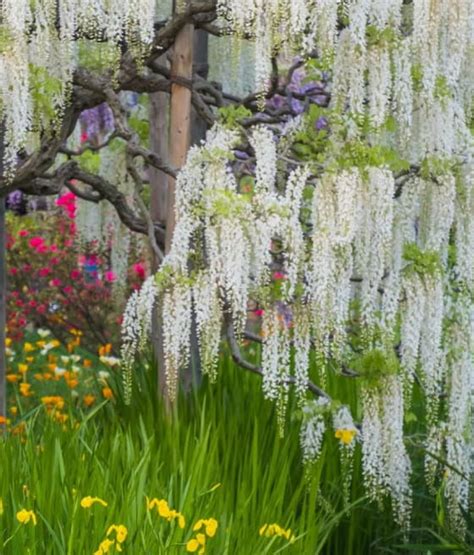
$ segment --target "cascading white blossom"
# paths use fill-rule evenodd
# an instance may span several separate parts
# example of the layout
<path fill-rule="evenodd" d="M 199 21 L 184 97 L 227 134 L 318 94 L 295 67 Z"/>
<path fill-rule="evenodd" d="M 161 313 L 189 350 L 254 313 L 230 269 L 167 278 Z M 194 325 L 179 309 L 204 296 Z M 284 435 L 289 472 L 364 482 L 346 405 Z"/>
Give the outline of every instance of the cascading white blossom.
<path fill-rule="evenodd" d="M 321 453 L 326 426 L 324 412 L 328 406 L 328 402 L 326 398 L 321 398 L 308 405 L 303 409 L 304 414 L 304 418 L 300 434 L 300 441 L 303 457 L 304 464 L 309 464 L 316 463 Z"/>
<path fill-rule="evenodd" d="M 403 430 L 404 420 L 403 398 L 402 383 L 398 376 L 385 376 L 378 387 L 379 391 L 374 391 L 372 387 L 365 388 L 363 392 L 363 403 L 364 413 L 362 425 L 362 437 L 363 471 L 366 482 L 366 487 L 369 494 L 373 499 L 379 499 L 387 493 L 391 495 L 394 515 L 399 524 L 405 528 L 409 526 L 412 502 L 410 481 L 411 471 L 411 463 L 404 444 L 404 434 Z"/>
<path fill-rule="evenodd" d="M 121 357 L 124 380 L 124 390 L 126 403 L 130 402 L 132 385 L 132 369 L 137 355 L 147 342 L 151 330 L 153 310 L 157 294 L 157 290 L 154 276 L 151 276 L 145 281 L 140 290 L 133 293 L 128 302 L 124 313 L 122 325 L 122 336 Z"/>

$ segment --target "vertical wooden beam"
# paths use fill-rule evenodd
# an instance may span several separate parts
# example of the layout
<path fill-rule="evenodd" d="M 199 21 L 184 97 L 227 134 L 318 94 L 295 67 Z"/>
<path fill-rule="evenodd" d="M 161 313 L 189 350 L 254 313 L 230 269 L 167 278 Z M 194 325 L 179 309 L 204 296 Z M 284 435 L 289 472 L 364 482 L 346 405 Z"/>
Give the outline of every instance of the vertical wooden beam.
<path fill-rule="evenodd" d="M 171 87 L 170 128 L 170 145 L 169 149 L 171 165 L 180 169 L 184 164 L 190 144 L 191 134 L 191 100 L 192 94 L 191 90 L 175 81 Z M 193 24 L 187 24 L 179 33 L 175 42 L 172 56 L 171 71 L 172 79 L 184 78 L 188 80 L 192 80 L 193 66 L 193 46 L 194 28 Z M 169 252 L 175 227 L 175 180 L 170 177 L 168 185 L 166 236 L 165 252 Z"/>

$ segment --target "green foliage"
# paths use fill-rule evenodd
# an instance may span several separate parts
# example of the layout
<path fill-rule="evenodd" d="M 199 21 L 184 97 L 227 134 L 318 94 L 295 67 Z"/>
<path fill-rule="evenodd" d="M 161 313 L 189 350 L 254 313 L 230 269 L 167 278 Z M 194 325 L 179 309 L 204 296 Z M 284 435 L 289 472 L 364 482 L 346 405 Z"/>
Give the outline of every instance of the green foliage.
<path fill-rule="evenodd" d="M 407 264 L 404 269 L 405 274 L 416 273 L 421 277 L 430 276 L 434 276 L 442 271 L 442 266 L 438 252 L 434 251 L 424 251 L 415 243 L 405 243 L 403 251 L 403 257 Z"/>
<path fill-rule="evenodd" d="M 138 134 L 141 144 L 146 145 L 149 141 L 149 133 L 150 127 L 148 119 L 142 118 L 137 115 L 134 115 L 127 120 L 132 130 L 133 130 Z"/>
<path fill-rule="evenodd" d="M 252 112 L 243 106 L 228 105 L 230 106 L 221 107 L 218 113 L 219 117 L 219 121 L 224 125 L 230 128 L 234 128 L 239 125 L 244 119 L 249 118 L 252 114 Z"/>
<path fill-rule="evenodd" d="M 13 38 L 12 37 L 10 32 L 8 28 L 3 25 L 0 25 L 0 54 L 3 54 L 7 52 L 11 47 Z"/>
<path fill-rule="evenodd" d="M 399 361 L 394 350 L 371 349 L 360 356 L 354 358 L 351 363 L 351 368 L 355 370 L 367 384 L 375 386 L 379 384 L 380 378 L 390 375 L 397 374 L 399 370 Z"/>
<path fill-rule="evenodd" d="M 52 123 L 57 117 L 55 102 L 61 96 L 63 84 L 59 79 L 52 77 L 44 67 L 37 66 L 30 64 L 30 74 L 31 96 L 34 105 L 35 117 L 37 125 L 41 123 L 46 127 Z"/>
<path fill-rule="evenodd" d="M 456 170 L 455 163 L 452 159 L 435 156 L 429 156 L 424 158 L 420 166 L 420 175 L 423 179 L 430 180 L 439 176 L 446 175 Z"/>
<path fill-rule="evenodd" d="M 376 46 L 383 47 L 390 46 L 394 44 L 398 38 L 396 30 L 392 27 L 388 26 L 381 28 L 372 24 L 367 26 L 366 31 L 367 44 L 372 47 Z"/>
<path fill-rule="evenodd" d="M 100 153 L 98 152 L 94 152 L 90 150 L 86 150 L 81 156 L 77 158 L 77 160 L 81 168 L 85 171 L 95 174 L 99 173 L 100 168 L 101 164 Z"/>

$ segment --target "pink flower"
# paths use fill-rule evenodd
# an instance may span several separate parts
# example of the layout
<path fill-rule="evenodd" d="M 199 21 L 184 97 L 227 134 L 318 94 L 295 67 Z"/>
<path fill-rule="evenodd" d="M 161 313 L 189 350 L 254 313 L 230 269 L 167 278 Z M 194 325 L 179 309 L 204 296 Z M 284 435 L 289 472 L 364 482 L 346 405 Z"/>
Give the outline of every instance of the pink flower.
<path fill-rule="evenodd" d="M 286 276 L 281 272 L 274 272 L 273 277 L 276 280 L 281 280 L 286 279 Z"/>
<path fill-rule="evenodd" d="M 106 271 L 104 277 L 107 282 L 112 282 L 116 281 L 117 277 L 115 273 L 112 271 Z"/>
<path fill-rule="evenodd" d="M 263 316 L 264 314 L 264 310 L 262 309 L 258 309 L 254 311 L 255 315 L 259 317 Z"/>
<path fill-rule="evenodd" d="M 57 278 L 55 278 L 50 281 L 50 285 L 54 287 L 59 287 L 61 284 L 61 280 Z"/>
<path fill-rule="evenodd" d="M 50 251 L 53 252 L 58 252 L 58 248 L 56 244 L 54 244 L 50 246 Z"/>
<path fill-rule="evenodd" d="M 59 264 L 60 261 L 58 257 L 52 257 L 50 260 L 50 264 L 53 265 L 55 265 Z"/>
<path fill-rule="evenodd" d="M 29 244 L 31 248 L 36 249 L 44 244 L 44 240 L 43 238 L 39 236 L 34 236 L 36 237 L 32 237 L 29 241 Z"/>
<path fill-rule="evenodd" d="M 75 269 L 71 271 L 70 276 L 72 280 L 76 281 L 80 279 L 82 274 L 80 270 L 76 269 Z"/>
<path fill-rule="evenodd" d="M 85 131 L 81 133 L 80 140 L 81 143 L 85 143 L 88 139 L 88 133 Z"/>
<path fill-rule="evenodd" d="M 23 229 L 19 231 L 18 234 L 21 237 L 25 237 L 29 235 L 29 231 L 24 229 Z"/>
<path fill-rule="evenodd" d="M 66 294 L 70 294 L 73 290 L 74 289 L 70 286 L 67 286 L 63 288 L 63 292 Z"/>
<path fill-rule="evenodd" d="M 28 304 L 29 304 L 30 307 L 35 308 L 37 306 L 37 302 L 34 300 L 30 300 Z"/>
<path fill-rule="evenodd" d="M 133 265 L 133 270 L 136 274 L 141 280 L 144 280 L 146 276 L 146 272 L 144 264 L 141 262 L 140 262 Z"/>
<path fill-rule="evenodd" d="M 47 277 L 51 272 L 50 268 L 46 267 L 43 267 L 45 268 L 41 268 L 38 272 L 38 275 L 41 277 Z"/>
<path fill-rule="evenodd" d="M 12 275 L 13 276 L 18 274 L 18 269 L 13 267 L 9 270 L 10 275 Z"/>
<path fill-rule="evenodd" d="M 45 313 L 47 308 L 46 309 L 46 305 L 42 304 L 37 307 L 37 312 L 41 314 Z"/>
<path fill-rule="evenodd" d="M 43 244 L 36 248 L 36 251 L 39 253 L 47 253 L 49 249 L 47 245 Z"/>

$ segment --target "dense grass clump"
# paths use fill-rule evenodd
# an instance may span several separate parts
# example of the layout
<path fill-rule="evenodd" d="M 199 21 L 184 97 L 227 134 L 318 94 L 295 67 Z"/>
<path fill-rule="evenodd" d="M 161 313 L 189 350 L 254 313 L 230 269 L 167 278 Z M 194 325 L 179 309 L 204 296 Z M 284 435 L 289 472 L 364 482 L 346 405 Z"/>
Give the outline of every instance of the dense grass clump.
<path fill-rule="evenodd" d="M 118 547 L 131 554 L 171 554 L 186 553 L 188 542 L 197 536 L 194 526 L 199 519 L 217 519 L 217 532 L 205 539 L 205 553 L 218 555 L 289 554 L 309 554 L 324 553 L 340 555 L 411 552 L 415 553 L 467 551 L 460 543 L 443 535 L 439 507 L 437 523 L 435 507 L 421 493 L 415 501 L 415 523 L 420 528 L 412 530 L 408 544 L 391 520 L 389 506 L 376 508 L 365 497 L 357 452 L 350 500 L 343 501 L 337 441 L 328 434 L 320 461 L 306 473 L 302 465 L 298 442 L 299 424 L 297 418 L 289 419 L 284 439 L 279 437 L 273 406 L 262 399 L 259 380 L 224 360 L 221 365 L 221 378 L 215 386 L 204 382 L 197 392 L 180 397 L 175 415 L 166 414 L 155 395 L 156 385 L 153 372 L 145 368 L 137 369 L 137 379 L 132 406 L 126 407 L 119 398 L 105 401 L 79 419 L 74 414 L 64 425 L 49 417 L 42 406 L 23 416 L 24 432 L 5 434 L 0 441 L 0 553 L 5 554 L 69 554 L 106 553 L 98 549 L 111 525 L 125 526 L 128 534 L 122 543 L 116 541 L 117 530 L 110 531 L 110 554 Z M 266 524 L 277 524 L 286 535 L 260 536 L 259 531 Z M 169 511 L 149 510 L 146 503 L 154 498 L 167 501 Z M 354 405 L 357 401 L 355 387 L 349 384 L 339 394 Z M 19 522 L 16 514 L 23 509 L 34 512 L 37 522 Z M 100 498 L 87 509 L 80 504 L 87 496 Z M 181 514 L 185 520 L 183 529 L 171 511 Z"/>

